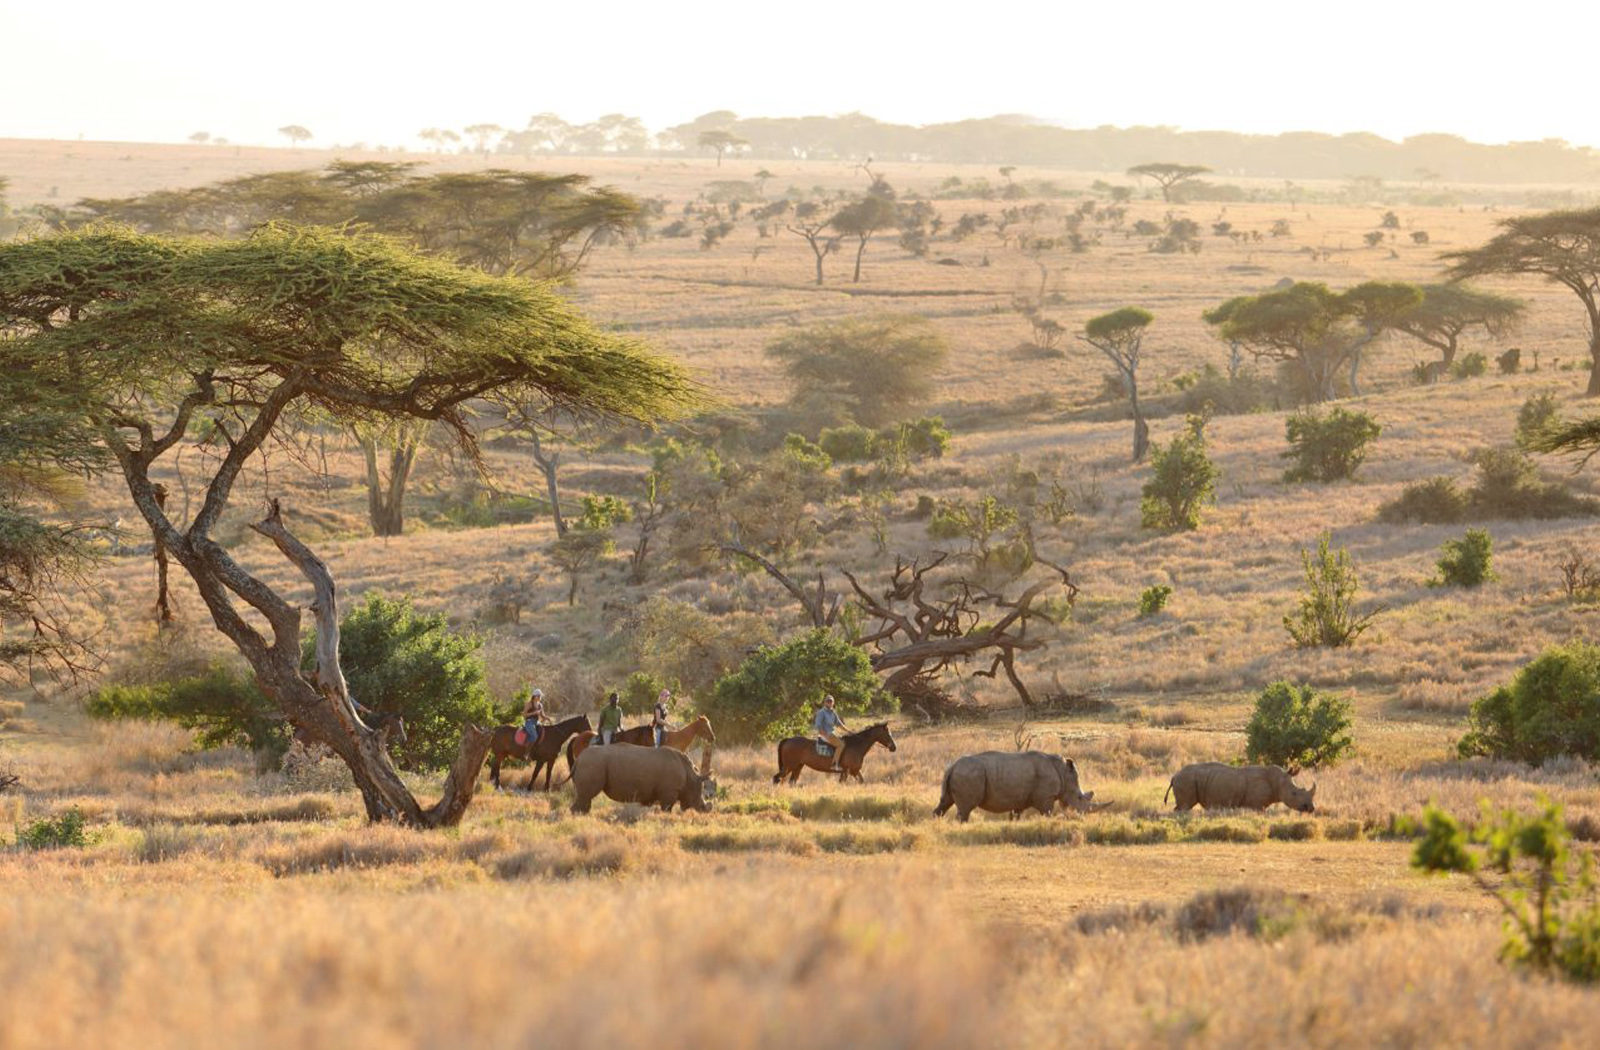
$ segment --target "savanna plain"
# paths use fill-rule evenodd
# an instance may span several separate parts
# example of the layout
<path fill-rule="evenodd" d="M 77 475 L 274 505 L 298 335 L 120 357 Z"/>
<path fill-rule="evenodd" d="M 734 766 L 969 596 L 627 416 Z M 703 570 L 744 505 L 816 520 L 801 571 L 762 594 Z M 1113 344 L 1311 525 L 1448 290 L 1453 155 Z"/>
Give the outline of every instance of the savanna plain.
<path fill-rule="evenodd" d="M 885 163 L 729 159 L 413 157 L 427 170 L 570 170 L 663 204 L 658 228 L 732 182 L 862 192 L 871 176 L 926 200 L 946 231 L 917 255 L 887 230 L 871 238 L 852 282 L 854 240 L 826 259 L 825 284 L 802 237 L 744 219 L 705 243 L 661 235 L 597 248 L 566 292 L 592 318 L 650 342 L 693 369 L 719 403 L 674 434 L 709 441 L 788 408 L 787 377 L 763 347 L 803 326 L 878 314 L 917 315 L 950 347 L 918 415 L 939 415 L 952 434 L 943 455 L 899 464 L 890 483 L 855 485 L 833 467 L 836 483 L 802 506 L 814 527 L 783 567 L 804 582 L 853 571 L 870 590 L 896 560 L 975 557 L 964 540 L 932 538 L 919 496 L 939 506 L 1056 486 L 1064 506 L 1031 520 L 1038 557 L 1065 568 L 1079 591 L 1044 645 L 1017 657 L 1031 707 L 983 660 L 947 674 L 948 718 L 914 709 L 887 715 L 898 749 L 868 754 L 860 784 L 806 771 L 797 786 L 774 786 L 771 745 L 718 744 L 709 755 L 719 796 L 708 814 L 599 802 L 590 816 L 570 814 L 572 789 L 497 791 L 484 781 L 459 827 L 429 832 L 368 823 L 350 775 L 332 758 L 268 768 L 239 747 L 200 748 L 192 731 L 165 722 L 91 720 L 84 694 L 109 680 L 142 681 L 175 645 L 226 657 L 198 595 L 174 573 L 178 642 L 160 640 L 152 616 L 155 571 L 125 493 L 107 482 L 75 494 L 79 512 L 125 520 L 88 587 L 65 598 L 105 661 L 98 678 L 66 685 L 45 678 L 9 687 L 0 705 L 0 1050 L 112 1040 L 142 1046 L 1592 1046 L 1600 1002 L 1592 988 L 1508 967 L 1500 958 L 1503 914 L 1466 876 L 1413 870 L 1406 820 L 1429 803 L 1473 820 L 1481 799 L 1532 812 L 1542 797 L 1563 805 L 1579 855 L 1600 839 L 1600 779 L 1592 765 L 1565 759 L 1532 765 L 1456 755 L 1470 705 L 1551 644 L 1591 638 L 1597 607 L 1567 593 L 1561 565 L 1593 547 L 1597 519 L 1479 520 L 1493 534 L 1495 579 L 1473 590 L 1429 585 L 1442 543 L 1463 525 L 1390 524 L 1377 511 L 1408 485 L 1441 474 L 1469 483 L 1478 452 L 1511 444 L 1519 407 L 1543 393 L 1581 415 L 1588 373 L 1582 312 L 1568 290 L 1534 279 L 1484 279 L 1482 286 L 1526 301 L 1522 325 L 1500 341 L 1470 333 L 1463 348 L 1491 359 L 1485 374 L 1418 383 L 1414 373 L 1437 352 L 1395 333 L 1369 347 L 1359 394 L 1338 404 L 1369 413 L 1384 428 L 1353 480 L 1309 484 L 1283 480 L 1286 419 L 1295 407 L 1274 395 L 1238 414 L 1213 411 L 1206 442 L 1221 474 L 1198 529 L 1168 534 L 1140 527 L 1140 486 L 1150 477 L 1128 458 L 1131 425 L 1104 358 L 1074 338 L 1088 320 L 1126 305 L 1152 313 L 1139 374 L 1158 445 L 1181 433 L 1207 366 L 1226 376 L 1230 354 L 1200 315 L 1286 278 L 1344 288 L 1366 281 L 1435 281 L 1442 252 L 1479 246 L 1498 221 L 1532 210 L 1522 188 L 1240 184 L 1257 200 L 1168 203 L 1142 185 L 1114 224 L 1090 217 L 1086 250 L 1037 252 L 1006 226 L 1004 211 L 1040 204 L 1017 227 L 1051 227 L 1122 174 Z M 267 541 L 250 534 L 263 499 L 277 497 L 338 581 L 347 606 L 388 593 L 476 634 L 496 701 L 539 682 L 555 716 L 590 713 L 608 690 L 643 668 L 682 681 L 727 672 L 749 651 L 809 626 L 796 601 L 768 573 L 717 558 L 641 579 L 629 570 L 637 522 L 617 525 L 617 553 L 571 575 L 550 559 L 556 529 L 545 512 L 495 517 L 544 498 L 525 444 L 486 440 L 487 480 L 447 449 L 424 448 L 400 536 L 373 538 L 359 446 L 338 432 L 277 449 L 244 477 L 222 530 L 249 571 L 309 603 L 311 591 Z M 1317 784 L 1317 810 L 1175 814 L 1162 802 L 1171 774 L 1192 761 L 1235 761 L 1259 690 L 1279 678 L 1312 684 L 1352 702 L 1354 753 L 1300 778 Z M 313 151 L 0 142 L 12 206 L 182 188 L 259 170 L 318 168 L 334 155 Z M 1032 746 L 1075 761 L 1082 786 L 1108 807 L 1088 814 L 932 816 L 945 768 L 960 755 Z M 1359 573 L 1359 606 L 1380 611 L 1353 646 L 1298 649 L 1284 628 L 1306 581 L 1302 555 L 1327 531 Z M 584 495 L 638 499 L 650 437 L 588 435 L 563 447 L 561 484 L 573 504 Z M 31 850 L 22 829 L 75 812 L 86 821 L 85 845 Z M 1153 251 L 1138 221 L 1198 222 L 1198 250 Z M 1580 495 L 1600 495 L 1593 471 L 1542 458 L 1538 470 Z M 1058 321 L 1067 337 L 1045 347 L 1017 304 Z M 960 196 L 960 186 L 1021 184 L 1010 200 Z M 1165 608 L 1140 616 L 1141 593 L 1171 588 Z M 1500 375 L 1492 358 L 1515 345 L 1522 367 Z M 161 477 L 175 501 L 191 499 L 180 471 Z M 970 213 L 989 217 L 961 240 L 948 232 Z M 437 791 L 437 775 L 405 775 L 420 796 Z M 1243 371 L 1270 385 L 1272 365 L 1244 360 Z"/>

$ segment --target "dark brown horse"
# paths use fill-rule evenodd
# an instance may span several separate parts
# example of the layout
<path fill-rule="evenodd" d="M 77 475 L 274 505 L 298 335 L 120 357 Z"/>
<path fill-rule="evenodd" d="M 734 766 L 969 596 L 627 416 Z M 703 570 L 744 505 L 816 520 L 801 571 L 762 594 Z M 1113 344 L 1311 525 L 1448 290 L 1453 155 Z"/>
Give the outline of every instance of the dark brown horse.
<path fill-rule="evenodd" d="M 833 756 L 825 757 L 818 753 L 814 736 L 787 737 L 778 744 L 779 770 L 772 782 L 777 785 L 787 775 L 791 784 L 797 782 L 802 768 L 810 768 L 824 772 L 832 772 Z M 886 724 L 881 722 L 854 733 L 847 733 L 842 736 L 843 746 L 840 757 L 841 781 L 852 775 L 858 781 L 862 780 L 861 767 L 866 754 L 874 744 L 881 744 L 893 753 L 898 749 Z"/>
<path fill-rule="evenodd" d="M 564 744 L 576 732 L 591 731 L 592 727 L 587 715 L 580 715 L 543 727 L 536 743 L 520 745 L 516 744 L 516 735 L 521 725 L 500 725 L 491 732 L 489 763 L 492 783 L 497 790 L 501 785 L 499 774 L 502 761 L 509 758 L 532 762 L 533 772 L 527 789 L 531 792 L 542 769 L 545 774 L 545 790 L 549 790 L 554 766 Z"/>
<path fill-rule="evenodd" d="M 705 776 L 710 770 L 711 750 L 715 743 L 715 736 L 708 718 L 703 714 L 679 729 L 669 729 L 664 733 L 663 746 L 686 752 L 696 739 L 703 738 L 706 742 L 703 753 L 700 773 Z M 651 725 L 643 724 L 628 729 L 622 730 L 613 735 L 613 743 L 627 743 L 642 746 L 654 746 L 654 739 Z M 593 741 L 597 735 L 593 731 L 575 734 L 568 743 L 566 749 L 570 777 L 577 758 Z"/>

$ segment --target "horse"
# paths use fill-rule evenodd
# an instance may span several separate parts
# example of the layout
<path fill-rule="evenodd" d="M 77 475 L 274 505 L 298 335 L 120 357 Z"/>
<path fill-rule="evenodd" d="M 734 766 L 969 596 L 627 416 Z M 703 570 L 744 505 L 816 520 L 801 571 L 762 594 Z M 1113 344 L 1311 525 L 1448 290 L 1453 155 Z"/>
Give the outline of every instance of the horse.
<path fill-rule="evenodd" d="M 703 714 L 679 729 L 668 729 L 663 735 L 663 746 L 686 752 L 697 738 L 703 738 L 705 742 L 700 773 L 704 775 L 709 773 L 711 750 L 715 743 L 715 736 L 708 718 Z M 642 746 L 654 746 L 653 727 L 647 723 L 613 734 L 612 743 L 627 743 Z M 567 744 L 566 751 L 570 778 L 572 770 L 579 755 L 590 746 L 598 734 L 593 731 L 575 734 Z"/>
<path fill-rule="evenodd" d="M 791 784 L 797 783 L 802 768 L 810 768 L 825 772 L 832 772 L 833 757 L 825 757 L 817 752 L 814 736 L 795 736 L 786 738 L 778 743 L 779 772 L 773 777 L 773 783 L 778 785 L 787 775 Z M 843 745 L 839 758 L 841 784 L 848 776 L 854 776 L 857 781 L 862 781 L 861 767 L 866 754 L 874 744 L 883 744 L 891 753 L 898 749 L 886 723 L 880 722 L 855 733 L 847 733 L 842 736 Z"/>
<path fill-rule="evenodd" d="M 546 774 L 545 790 L 550 790 L 550 783 L 555 763 L 565 743 L 574 733 L 592 730 L 592 725 L 586 715 L 579 715 L 543 727 L 536 743 L 520 745 L 516 744 L 516 734 L 521 727 L 517 725 L 503 725 L 495 727 L 491 734 L 489 763 L 492 783 L 496 789 L 500 788 L 500 767 L 503 760 L 510 758 L 532 762 L 533 772 L 527 788 L 531 792 L 542 768 Z"/>

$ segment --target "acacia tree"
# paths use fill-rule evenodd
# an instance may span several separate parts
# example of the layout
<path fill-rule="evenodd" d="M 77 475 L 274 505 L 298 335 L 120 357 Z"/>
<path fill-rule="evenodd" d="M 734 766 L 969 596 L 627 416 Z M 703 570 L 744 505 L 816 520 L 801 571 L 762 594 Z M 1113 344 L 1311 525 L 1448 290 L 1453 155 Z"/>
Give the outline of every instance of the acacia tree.
<path fill-rule="evenodd" d="M 1446 274 L 1452 281 L 1497 274 L 1529 274 L 1542 276 L 1570 289 L 1585 307 L 1591 369 L 1585 395 L 1600 396 L 1600 207 L 1582 210 L 1567 210 L 1501 220 L 1502 232 L 1478 248 L 1446 253 L 1442 258 L 1452 263 Z"/>
<path fill-rule="evenodd" d="M 1188 165 L 1166 162 L 1153 162 L 1134 166 L 1127 169 L 1126 173 L 1138 177 L 1147 177 L 1158 183 L 1164 202 L 1170 202 L 1173 187 L 1187 180 L 1211 172 L 1210 168 L 1199 165 Z"/>
<path fill-rule="evenodd" d="M 477 449 L 462 406 L 491 392 L 518 393 L 606 415 L 652 420 L 694 405 L 698 392 L 679 368 L 629 340 L 596 329 L 546 288 L 476 273 L 418 255 L 388 240 L 269 225 L 243 241 L 178 240 L 96 228 L 0 247 L 0 347 L 10 371 L 53 393 L 71 421 L 96 433 L 96 444 L 115 462 L 135 506 L 158 541 L 191 577 L 217 628 L 242 652 L 264 694 L 304 735 L 331 748 L 350 768 L 370 818 L 430 828 L 457 823 L 471 799 L 489 739 L 483 730 L 468 728 L 438 803 L 424 809 L 397 774 L 379 733 L 362 721 L 351 701 L 338 660 L 339 617 L 335 583 L 325 564 L 291 532 L 276 501 L 253 529 L 274 543 L 314 587 L 315 661 L 301 670 L 301 610 L 277 588 L 239 564 L 215 534 L 244 470 L 266 452 L 282 429 L 308 413 L 346 425 L 382 420 L 431 420 L 450 432 L 469 456 Z M 202 424 L 218 435 L 227 452 L 213 466 L 192 521 L 174 520 L 157 502 L 152 472 Z"/>
<path fill-rule="evenodd" d="M 697 140 L 699 147 L 714 150 L 717 157 L 717 165 L 719 168 L 723 155 L 729 150 L 748 145 L 748 141 L 725 129 L 710 129 L 700 133 Z"/>
<path fill-rule="evenodd" d="M 827 255 L 837 251 L 839 244 L 839 237 L 827 235 L 826 231 L 832 226 L 834 215 L 828 211 L 822 202 L 813 200 L 800 202 L 794 206 L 793 221 L 785 225 L 785 229 L 803 238 L 814 253 L 815 263 L 815 283 L 820 287 L 824 282 L 823 261 Z"/>
<path fill-rule="evenodd" d="M 302 142 L 307 141 L 313 137 L 311 132 L 303 126 L 291 124 L 279 128 L 277 132 L 290 140 L 292 147 L 297 147 Z"/>
<path fill-rule="evenodd" d="M 861 198 L 846 205 L 831 217 L 830 224 L 840 235 L 857 237 L 858 242 L 852 282 L 859 283 L 863 256 L 868 242 L 876 232 L 894 225 L 898 217 L 898 211 L 886 184 L 879 182 L 874 184 L 872 191 Z"/>
<path fill-rule="evenodd" d="M 1420 302 L 1394 317 L 1393 327 L 1439 351 L 1441 369 L 1448 369 L 1453 363 L 1461 336 L 1471 328 L 1482 327 L 1489 336 L 1499 339 L 1514 329 L 1525 313 L 1526 304 L 1518 299 L 1476 289 L 1464 284 L 1429 284 L 1422 286 Z"/>
<path fill-rule="evenodd" d="M 903 412 L 923 403 L 934 389 L 933 377 L 948 356 L 948 346 L 942 335 L 923 318 L 897 314 L 818 323 L 769 342 L 764 352 L 781 363 L 792 384 L 796 401 L 819 396 L 842 403 L 857 422 L 877 427 L 901 417 Z"/>
<path fill-rule="evenodd" d="M 1138 397 L 1137 373 L 1139 365 L 1144 331 L 1154 318 L 1150 312 L 1138 307 L 1125 307 L 1091 319 L 1086 323 L 1084 332 L 1079 338 L 1100 351 L 1116 368 L 1129 399 L 1134 422 L 1132 457 L 1134 462 L 1143 461 L 1149 442 L 1149 427 L 1143 416 Z"/>

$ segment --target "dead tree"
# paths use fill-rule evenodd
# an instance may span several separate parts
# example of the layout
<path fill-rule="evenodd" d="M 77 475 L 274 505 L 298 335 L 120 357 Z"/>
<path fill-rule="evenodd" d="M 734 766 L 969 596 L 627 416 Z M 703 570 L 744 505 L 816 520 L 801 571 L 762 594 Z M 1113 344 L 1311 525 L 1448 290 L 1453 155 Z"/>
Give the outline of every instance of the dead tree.
<path fill-rule="evenodd" d="M 1015 600 L 974 585 L 962 578 L 950 581 L 946 598 L 934 599 L 927 597 L 927 574 L 947 560 L 941 551 L 929 564 L 899 560 L 888 584 L 878 596 L 871 593 L 849 572 L 845 572 L 862 610 L 879 620 L 876 629 L 859 639 L 857 644 L 874 649 L 870 658 L 875 671 L 889 674 L 884 686 L 895 695 L 912 690 L 916 683 L 954 665 L 964 665 L 976 658 L 992 659 L 989 667 L 974 674 L 992 678 L 1002 669 L 1027 708 L 1036 703 L 1015 669 L 1016 654 L 1041 649 L 1048 639 L 1027 633 L 1031 620 L 1058 621 L 1034 603 L 1051 588 L 1064 587 L 1069 604 L 1078 592 L 1066 570 L 1041 560 L 1055 575 L 1028 586 Z M 983 623 L 985 605 L 997 613 L 992 623 Z"/>
<path fill-rule="evenodd" d="M 819 628 L 832 626 L 836 622 L 843 596 L 829 593 L 823 574 L 819 569 L 815 590 L 809 590 L 780 569 L 777 565 L 758 553 L 749 549 L 737 538 L 722 544 L 717 548 L 721 553 L 741 557 L 760 567 L 798 600 L 811 626 Z"/>

